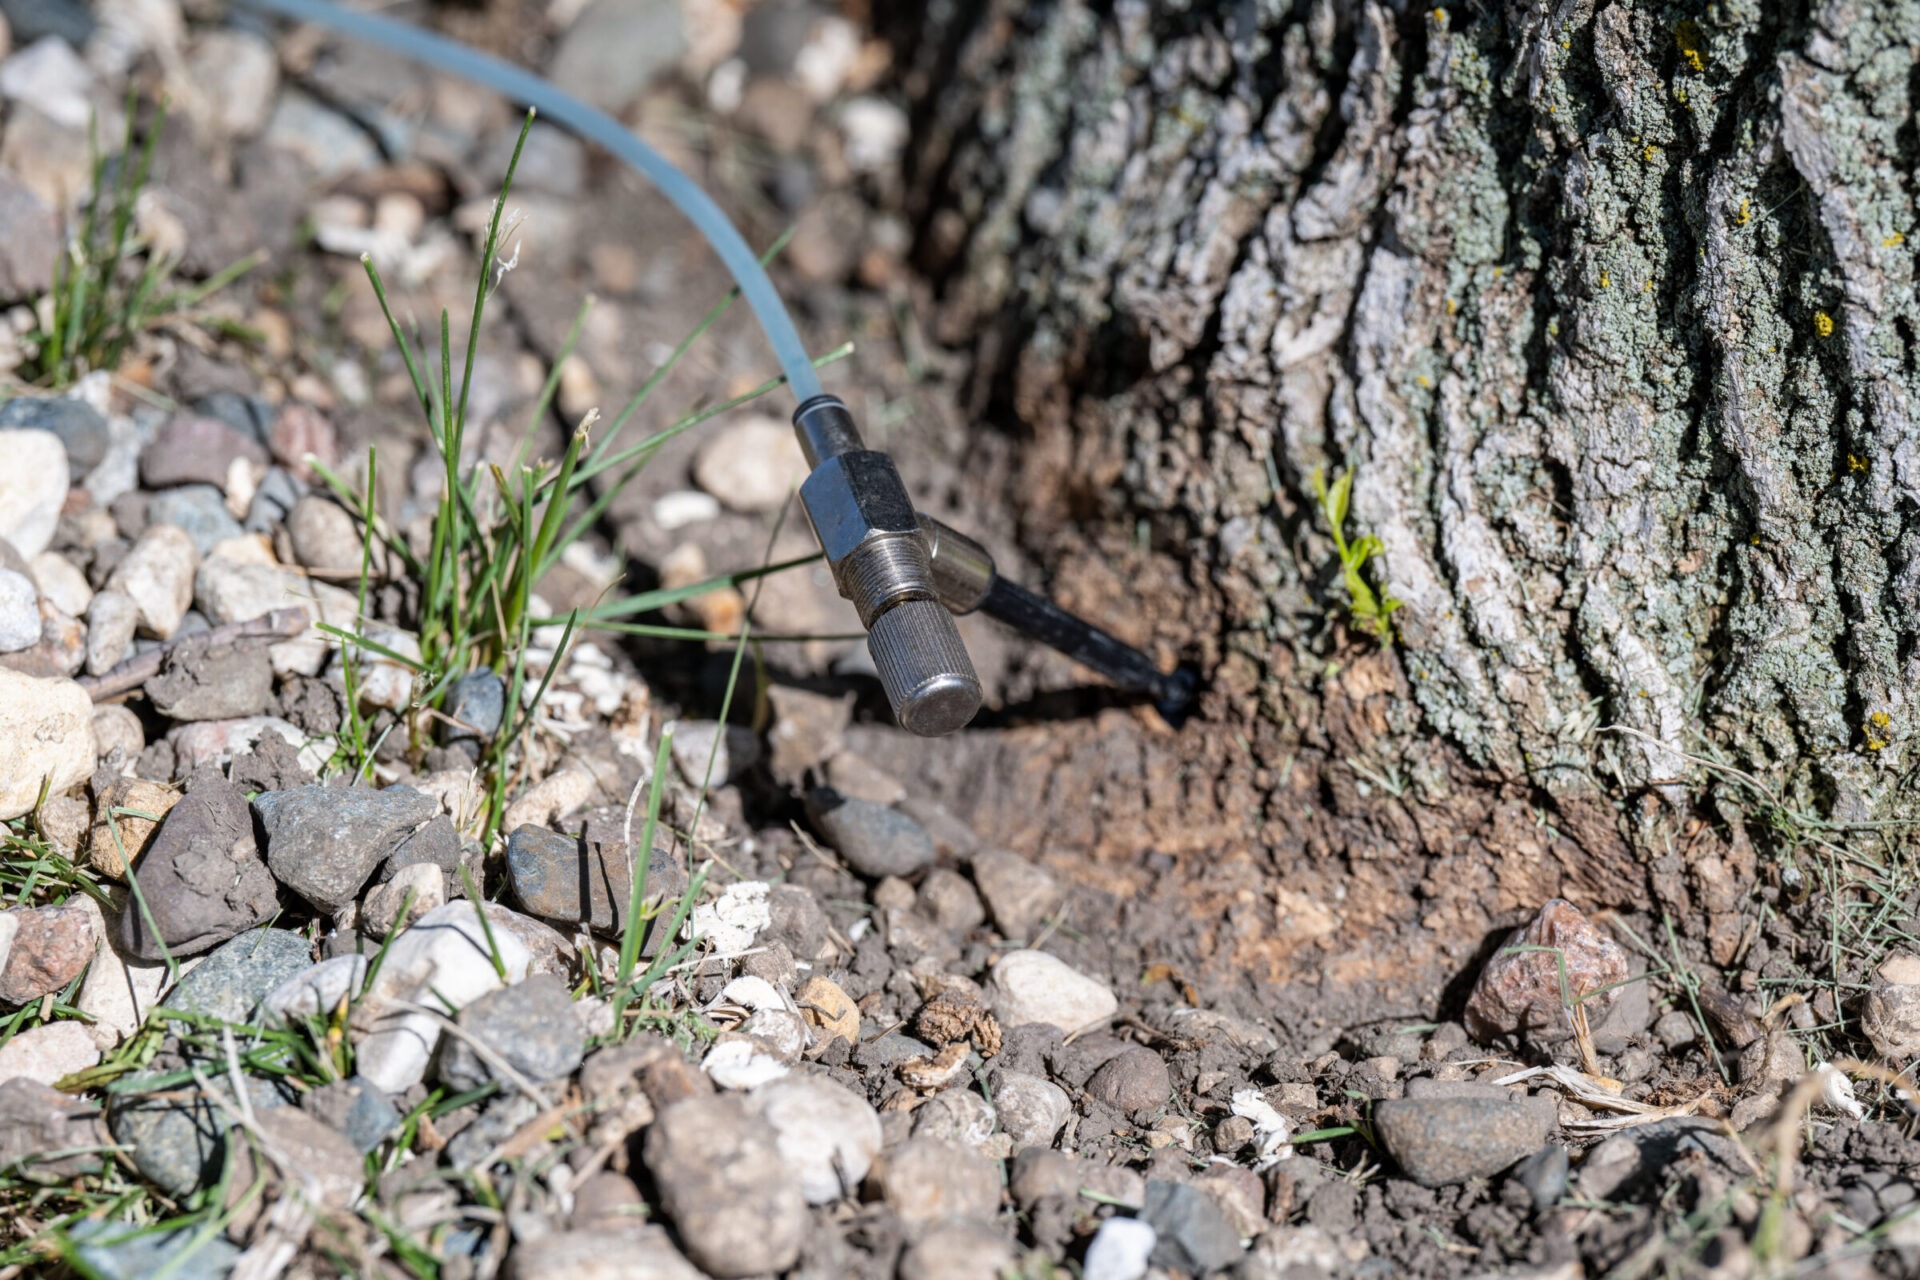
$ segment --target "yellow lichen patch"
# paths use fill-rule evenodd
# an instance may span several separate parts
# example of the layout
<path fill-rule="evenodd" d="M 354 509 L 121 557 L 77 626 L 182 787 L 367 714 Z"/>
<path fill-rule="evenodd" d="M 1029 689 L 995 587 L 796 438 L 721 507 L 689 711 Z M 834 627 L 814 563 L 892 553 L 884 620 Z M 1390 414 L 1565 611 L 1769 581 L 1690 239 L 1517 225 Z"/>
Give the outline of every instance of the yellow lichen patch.
<path fill-rule="evenodd" d="M 1835 328 L 1835 323 L 1832 317 L 1826 311 L 1822 310 L 1817 312 L 1814 318 L 1814 327 L 1817 335 L 1822 338 L 1830 337 Z"/>
<path fill-rule="evenodd" d="M 1437 24 L 1445 24 L 1448 16 L 1446 10 L 1442 7 L 1437 7 L 1431 10 L 1430 16 L 1433 22 Z"/>
<path fill-rule="evenodd" d="M 1847 460 L 1849 473 L 1865 473 L 1869 468 L 1867 460 L 1849 452 Z"/>
<path fill-rule="evenodd" d="M 1658 147 L 1652 144 L 1647 144 L 1643 149 L 1643 160 L 1650 162 L 1654 160 L 1657 156 L 1659 151 Z"/>
<path fill-rule="evenodd" d="M 1704 72 L 1706 63 L 1702 44 L 1700 27 L 1694 22 L 1689 19 L 1679 24 L 1675 31 L 1675 40 L 1683 58 L 1694 73 Z"/>
<path fill-rule="evenodd" d="M 1870 751 L 1880 751 L 1891 743 L 1891 718 L 1885 711 L 1871 713 L 1863 727 L 1866 748 Z"/>
<path fill-rule="evenodd" d="M 1897 247 L 1903 244 L 1905 239 L 1903 233 L 1895 232 L 1885 238 L 1882 242 L 1882 247 Z"/>
<path fill-rule="evenodd" d="M 1609 272 L 1603 271 L 1598 279 L 1599 287 L 1604 288 L 1611 288 L 1611 278 Z"/>
<path fill-rule="evenodd" d="M 1733 220 L 1735 226 L 1746 226 L 1751 220 L 1750 203 L 1749 199 L 1743 198 Z"/>

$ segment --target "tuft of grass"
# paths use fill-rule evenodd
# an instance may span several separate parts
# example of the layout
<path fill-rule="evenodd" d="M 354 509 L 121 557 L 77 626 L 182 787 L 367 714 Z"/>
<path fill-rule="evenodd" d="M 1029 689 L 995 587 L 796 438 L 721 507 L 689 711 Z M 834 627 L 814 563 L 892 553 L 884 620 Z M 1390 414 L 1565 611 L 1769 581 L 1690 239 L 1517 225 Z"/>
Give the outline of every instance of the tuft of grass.
<path fill-rule="evenodd" d="M 1354 474 L 1351 469 L 1342 470 L 1329 485 L 1322 468 L 1316 468 L 1311 476 L 1314 492 L 1336 548 L 1349 601 L 1349 613 L 1357 628 L 1373 636 L 1383 645 L 1391 645 L 1396 637 L 1390 616 L 1405 603 L 1393 597 L 1383 587 L 1376 591 L 1364 572 L 1366 565 L 1384 549 L 1379 539 L 1369 533 L 1349 542 L 1345 532 Z"/>
<path fill-rule="evenodd" d="M 187 312 L 261 263 L 263 255 L 249 255 L 198 284 L 181 290 L 168 287 L 177 262 L 143 242 L 136 229 L 136 207 L 151 177 L 154 150 L 167 114 L 165 100 L 159 103 L 143 140 L 138 136 L 138 99 L 130 92 L 126 106 L 126 129 L 117 153 L 102 152 L 95 127 L 90 127 L 91 181 L 80 222 L 57 260 L 43 326 L 27 335 L 28 355 L 20 370 L 27 381 L 56 387 L 68 384 L 90 370 L 116 369 L 142 332 L 161 319 Z"/>

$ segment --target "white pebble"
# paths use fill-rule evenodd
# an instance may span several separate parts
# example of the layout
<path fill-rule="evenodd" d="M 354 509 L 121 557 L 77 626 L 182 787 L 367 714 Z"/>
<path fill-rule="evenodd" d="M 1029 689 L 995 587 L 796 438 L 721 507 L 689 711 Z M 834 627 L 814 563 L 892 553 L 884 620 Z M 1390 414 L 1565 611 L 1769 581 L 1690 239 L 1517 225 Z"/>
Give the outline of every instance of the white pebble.
<path fill-rule="evenodd" d="M 27 576 L 12 570 L 0 568 L 0 653 L 11 653 L 30 648 L 40 640 L 41 622 L 37 604 L 38 592 L 33 582 Z"/>
<path fill-rule="evenodd" d="M 656 500 L 651 509 L 654 522 L 663 531 L 670 532 L 689 525 L 708 521 L 718 518 L 722 509 L 718 500 L 710 494 L 694 490 L 678 490 L 667 494 Z"/>
<path fill-rule="evenodd" d="M 59 795 L 87 779 L 96 764 L 96 752 L 92 723 L 93 703 L 83 688 L 72 680 L 61 678 L 35 678 L 0 667 L 0 820 L 15 818 L 32 810 L 45 782 L 49 795 Z"/>
<path fill-rule="evenodd" d="M 798 1174 L 809 1204 L 827 1204 L 852 1193 L 865 1178 L 881 1148 L 883 1137 L 879 1116 L 869 1103 L 838 1084 L 811 1077 L 788 1077 L 756 1089 L 748 1096 L 749 1105 L 759 1111 L 774 1132 L 783 1161 Z"/>
<path fill-rule="evenodd" d="M 199 563 L 199 555 L 189 534 L 177 526 L 166 524 L 149 525 L 110 574 L 106 586 L 132 600 L 138 608 L 140 625 L 152 636 L 165 640 L 172 637 L 193 600 L 195 573 Z"/>
<path fill-rule="evenodd" d="M 1074 969 L 1050 954 L 1032 950 L 1010 951 L 995 965 L 985 986 L 991 1009 L 1004 1028 L 1030 1023 L 1047 1023 L 1070 1035 L 1110 1018 L 1119 1008 L 1112 989 Z"/>
<path fill-rule="evenodd" d="M 25 1076 L 49 1087 L 64 1076 L 92 1067 L 100 1061 L 101 1053 L 84 1024 L 74 1020 L 62 1020 L 30 1028 L 17 1034 L 0 1049 L 0 1080 Z"/>
<path fill-rule="evenodd" d="M 1087 1250 L 1083 1274 L 1084 1280 L 1140 1280 L 1148 1274 L 1150 1256 L 1157 1241 L 1157 1233 L 1149 1223 L 1136 1218 L 1116 1217 L 1107 1220 L 1100 1226 Z"/>
<path fill-rule="evenodd" d="M 69 464 L 64 444 L 51 432 L 32 429 L 0 430 L 0 457 L 6 460 L 0 471 L 0 536 L 28 560 L 46 550 L 52 539 L 69 487 Z"/>
<path fill-rule="evenodd" d="M 75 618 L 84 617 L 94 592 L 81 570 L 60 554 L 49 551 L 34 557 L 31 564 L 32 575 L 40 593 L 49 599 L 64 613 Z"/>

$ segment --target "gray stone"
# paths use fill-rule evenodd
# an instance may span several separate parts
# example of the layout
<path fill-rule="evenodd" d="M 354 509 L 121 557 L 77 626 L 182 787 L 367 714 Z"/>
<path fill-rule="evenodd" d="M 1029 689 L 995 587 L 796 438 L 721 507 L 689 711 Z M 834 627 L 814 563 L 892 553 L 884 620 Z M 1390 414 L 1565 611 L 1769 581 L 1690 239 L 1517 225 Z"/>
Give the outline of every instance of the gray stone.
<path fill-rule="evenodd" d="M 214 641 L 203 635 L 185 638 L 165 656 L 161 670 L 144 684 L 144 691 L 156 711 L 176 721 L 224 720 L 255 715 L 264 711 L 273 693 L 273 671 L 265 646 Z"/>
<path fill-rule="evenodd" d="M 436 800 L 404 786 L 380 790 L 309 786 L 289 791 L 262 793 L 252 803 L 267 837 L 267 861 L 276 878 L 319 910 L 333 913 L 354 899 L 377 867 L 407 839 L 441 813 Z"/>
<path fill-rule="evenodd" d="M 1151 1259 L 1155 1265 L 1202 1276 L 1232 1264 L 1243 1254 L 1239 1234 L 1215 1200 L 1199 1188 L 1188 1184 L 1149 1180 L 1141 1217 L 1155 1229 L 1156 1237 Z"/>
<path fill-rule="evenodd" d="M 522 1077 L 536 1084 L 566 1077 L 579 1067 L 584 1055 L 586 1036 L 572 1012 L 571 996 L 565 984 L 549 974 L 534 974 L 517 984 L 483 996 L 462 1009 L 456 1020 L 464 1035 L 444 1037 L 439 1060 L 439 1078 L 455 1091 L 471 1090 L 499 1080 L 492 1062 L 477 1052 L 472 1041 L 478 1041 Z"/>
<path fill-rule="evenodd" d="M 296 562 L 311 569 L 321 569 L 357 574 L 362 565 L 365 549 L 358 522 L 339 504 L 320 494 L 309 493 L 296 501 L 286 520 L 286 528 Z"/>
<path fill-rule="evenodd" d="M 227 510 L 222 490 L 210 485 L 190 484 L 154 495 L 147 508 L 147 524 L 170 524 L 186 532 L 200 555 L 204 557 L 220 542 L 242 535 L 242 527 Z"/>
<path fill-rule="evenodd" d="M 261 1000 L 277 986 L 312 966 L 312 948 L 307 939 L 284 929 L 269 928 L 248 932 L 229 941 L 183 975 L 162 1003 L 167 1007 L 237 1024 L 250 1023 Z"/>
<path fill-rule="evenodd" d="M 679 5 L 669 0 L 595 0 L 561 36 L 549 65 L 548 77 L 602 110 L 618 115 L 656 76 L 676 65 L 687 44 Z"/>
<path fill-rule="evenodd" d="M 271 467 L 261 481 L 249 505 L 244 523 L 244 531 L 251 533 L 272 533 L 275 528 L 287 522 L 296 505 L 307 493 L 306 486 L 283 467 Z"/>
<path fill-rule="evenodd" d="M 430 864 L 440 869 L 448 879 L 448 885 L 458 886 L 462 852 L 460 838 L 451 818 L 442 814 L 429 821 L 411 836 L 404 840 L 382 866 L 381 879 L 390 879 L 407 866 Z"/>
<path fill-rule="evenodd" d="M 444 740 L 451 742 L 463 739 L 490 739 L 498 730 L 503 719 L 505 702 L 505 686 L 500 676 L 489 669 L 467 673 L 454 681 L 447 694 L 444 710 L 457 724 L 446 726 L 443 734 Z"/>
<path fill-rule="evenodd" d="M 218 420 L 256 444 L 267 445 L 278 411 L 272 403 L 260 397 L 229 390 L 214 390 L 193 401 L 191 408 L 195 414 Z"/>
<path fill-rule="evenodd" d="M 993 1083 L 994 1099 L 1002 1129 L 1012 1138 L 1016 1151 L 1029 1147 L 1050 1147 L 1071 1113 L 1071 1101 L 1064 1089 L 1049 1080 L 1022 1072 L 1002 1070 L 996 1073 Z"/>
<path fill-rule="evenodd" d="M 702 1280 L 702 1273 L 675 1249 L 667 1234 L 658 1227 L 640 1225 L 638 1211 L 542 1237 L 536 1246 L 517 1248 L 508 1257 L 508 1280 Z M 603 1174 L 589 1180 L 576 1195 L 576 1205 L 585 1198 L 587 1186 L 633 1184 L 626 1178 Z"/>
<path fill-rule="evenodd" d="M 50 432 L 59 439 L 67 454 L 72 475 L 83 476 L 101 462 L 111 442 L 108 421 L 88 403 L 75 397 L 19 397 L 0 405 L 0 429 L 24 429 Z M 0 286 L 4 286 L 6 254 L 18 251 L 16 229 L 22 225 L 15 221 L 8 201 L 17 190 L 6 176 L 0 174 L 0 225 L 8 226 L 9 249 L 0 252 Z"/>
<path fill-rule="evenodd" d="M 1607 1139 L 1590 1150 L 1584 1158 L 1574 1185 L 1582 1198 L 1598 1201 L 1628 1200 L 1653 1183 L 1673 1162 L 1690 1156 L 1730 1181 L 1752 1176 L 1750 1159 L 1739 1141 L 1725 1132 L 1725 1122 L 1701 1117 L 1678 1117 L 1632 1128 Z"/>
<path fill-rule="evenodd" d="M 15 47 L 24 47 L 48 36 L 58 36 L 76 49 L 84 47 L 91 38 L 96 26 L 96 21 L 89 7 L 80 0 L 0 0 L 0 14 L 6 18 Z"/>
<path fill-rule="evenodd" d="M 237 1106 L 230 1075 L 215 1063 L 200 1064 L 211 1093 L 204 1093 L 196 1081 L 164 1073 L 187 1065 L 176 1052 L 156 1058 L 151 1071 L 125 1080 L 125 1091 L 110 1096 L 109 1128 L 116 1141 L 131 1148 L 133 1162 L 143 1175 L 171 1197 L 182 1198 L 217 1179 L 224 1164 L 227 1134 L 232 1130 L 231 1110 Z M 258 1113 L 286 1105 L 286 1101 L 270 1083 L 257 1077 L 246 1077 L 247 1103 Z"/>
<path fill-rule="evenodd" d="M 661 1206 L 675 1227 L 690 1259 L 710 1276 L 741 1277 L 788 1270 L 797 1260 L 809 1224 L 808 1211 L 799 1176 L 782 1160 L 773 1133 L 736 1094 L 685 1098 L 665 1108 L 646 1132 L 644 1160 L 658 1190 Z"/>
<path fill-rule="evenodd" d="M 306 1094 L 300 1104 L 303 1110 L 342 1135 L 361 1152 L 370 1151 L 401 1127 L 402 1117 L 387 1096 L 370 1082 L 357 1075 L 329 1083 Z"/>
<path fill-rule="evenodd" d="M 95 594 L 88 609 L 87 672 L 92 675 L 100 675 L 110 670 L 129 655 L 135 633 L 140 624 L 140 607 L 129 597 L 115 590 L 102 590 Z"/>
<path fill-rule="evenodd" d="M 74 1242 L 77 1257 L 98 1280 L 146 1280 L 164 1271 L 169 1280 L 225 1280 L 235 1266 L 243 1250 L 222 1234 L 207 1235 L 194 1225 L 156 1234 L 151 1228 L 133 1223 L 86 1219 L 67 1229 L 67 1237 Z"/>
<path fill-rule="evenodd" d="M 1026 939 L 1035 936 L 1046 918 L 1058 910 L 1064 896 L 1056 880 L 1044 869 L 1012 852 L 998 849 L 983 849 L 974 854 L 971 867 L 975 883 L 1001 933 L 1011 939 Z"/>
<path fill-rule="evenodd" d="M 1382 1101 L 1374 1107 L 1374 1125 L 1380 1140 L 1407 1176 L 1424 1187 L 1437 1187 L 1492 1176 L 1542 1147 L 1549 1133 L 1538 1112 L 1515 1101 L 1480 1097 L 1427 1097 Z"/>
<path fill-rule="evenodd" d="M 1566 1192 L 1569 1184 L 1570 1158 L 1566 1147 L 1555 1143 L 1542 1148 L 1516 1166 L 1511 1175 L 1527 1192 L 1536 1212 L 1543 1213 L 1554 1207 Z"/>
<path fill-rule="evenodd" d="M 128 877 L 136 882 L 140 897 L 129 897 L 119 918 L 118 941 L 123 952 L 147 960 L 198 954 L 270 919 L 279 909 L 277 886 L 260 856 L 245 797 L 230 782 L 217 777 L 197 783 L 167 814 Z M 243 1018 L 250 1010 L 238 1010 L 232 1020 Z"/>
<path fill-rule="evenodd" d="M 549 921 L 584 924 L 599 933 L 619 933 L 631 902 L 632 879 L 625 846 L 592 843 L 528 824 L 516 828 L 507 839 L 507 872 L 516 898 L 530 915 Z M 681 896 L 688 885 L 687 877 L 669 855 L 656 849 L 648 867 L 644 902 L 657 903 Z M 649 926 L 642 953 L 652 955 L 663 927 Z"/>
<path fill-rule="evenodd" d="M 868 801 L 846 798 L 824 788 L 811 793 L 808 801 L 815 825 L 853 870 L 875 880 L 886 876 L 909 877 L 931 865 L 937 855 L 933 840 L 919 824 L 906 815 Z"/>

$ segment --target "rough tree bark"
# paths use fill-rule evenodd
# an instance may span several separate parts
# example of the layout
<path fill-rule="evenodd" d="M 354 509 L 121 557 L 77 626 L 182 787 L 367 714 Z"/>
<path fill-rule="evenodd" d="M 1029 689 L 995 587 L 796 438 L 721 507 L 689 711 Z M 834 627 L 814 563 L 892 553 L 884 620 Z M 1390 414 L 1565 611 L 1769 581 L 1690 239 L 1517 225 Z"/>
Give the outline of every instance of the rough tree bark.
<path fill-rule="evenodd" d="M 1624 903 L 1644 892 L 1646 857 L 1686 804 L 1730 777 L 1689 759 L 1709 755 L 1751 773 L 1791 808 L 1851 822 L 1911 814 L 1920 604 L 1920 425 L 1916 424 L 1915 168 L 1920 8 L 1903 0 L 1720 0 L 1695 6 L 1608 0 L 1413 7 L 1385 3 L 942 0 L 895 20 L 916 115 L 918 253 L 939 290 L 941 335 L 980 350 L 980 408 L 1030 433 L 1022 482 L 1033 537 L 1071 562 L 1147 531 L 1157 563 L 1185 567 L 1179 601 L 1141 612 L 1213 673 L 1211 716 L 1267 732 L 1259 777 L 1276 793 L 1288 737 L 1325 736 L 1326 693 L 1370 646 L 1346 634 L 1333 552 L 1309 486 L 1315 469 L 1356 469 L 1350 531 L 1382 539 L 1375 580 L 1403 603 L 1390 656 L 1360 661 L 1378 687 L 1378 736 L 1346 739 L 1362 778 L 1431 801 L 1470 775 L 1525 792 L 1585 850 L 1591 895 Z"/>

